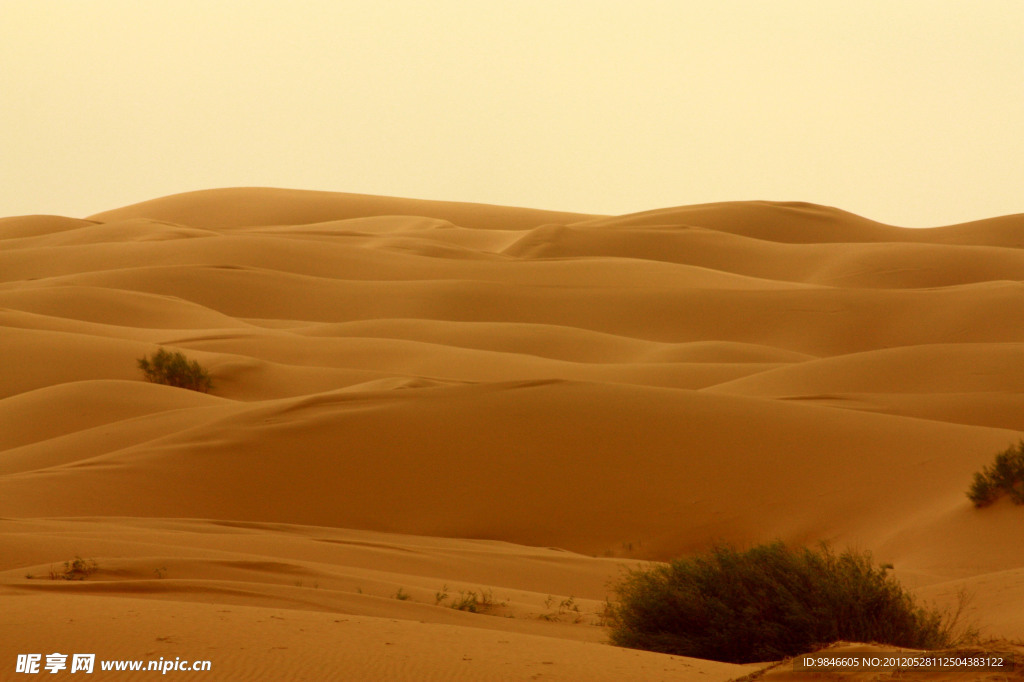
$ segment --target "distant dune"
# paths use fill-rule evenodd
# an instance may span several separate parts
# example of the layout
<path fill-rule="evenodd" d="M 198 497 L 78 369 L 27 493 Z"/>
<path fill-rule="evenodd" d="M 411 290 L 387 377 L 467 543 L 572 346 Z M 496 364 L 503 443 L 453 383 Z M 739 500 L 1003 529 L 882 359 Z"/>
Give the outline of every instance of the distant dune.
<path fill-rule="evenodd" d="M 699 551 L 720 540 L 746 544 L 776 539 L 867 548 L 924 598 L 949 605 L 962 587 L 976 594 L 971 616 L 994 638 L 1024 638 L 1024 544 L 1017 542 L 1024 510 L 1005 502 L 976 511 L 964 495 L 973 473 L 1024 432 L 1024 214 L 924 230 L 890 226 L 832 208 L 796 203 L 741 202 L 672 208 L 612 217 L 472 204 L 263 188 L 239 188 L 178 194 L 78 219 L 44 215 L 0 219 L 0 349 L 7 361 L 0 377 L 0 588 L 4 606 L 0 667 L 29 651 L 94 648 L 100 658 L 207 658 L 217 679 L 383 679 L 733 679 L 760 669 L 615 649 L 603 644 L 602 605 L 622 567 Z M 145 383 L 135 360 L 161 347 L 181 351 L 210 369 L 215 388 L 207 395 Z M 99 569 L 85 581 L 50 580 L 50 572 L 76 556 L 95 560 Z M 461 591 L 494 597 L 487 614 L 444 608 Z"/>

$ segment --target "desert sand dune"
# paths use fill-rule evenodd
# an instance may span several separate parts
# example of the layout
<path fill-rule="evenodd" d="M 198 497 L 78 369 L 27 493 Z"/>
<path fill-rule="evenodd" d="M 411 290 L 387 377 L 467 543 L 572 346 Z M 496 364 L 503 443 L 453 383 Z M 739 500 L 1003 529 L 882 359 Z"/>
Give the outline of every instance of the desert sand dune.
<path fill-rule="evenodd" d="M 811 400 L 824 404 L 842 400 L 842 406 L 852 409 L 864 409 L 919 418 L 1024 431 L 1024 395 L 1016 390 L 1002 392 L 940 393 L 859 393 L 837 394 L 798 398 L 802 400 Z"/>
<path fill-rule="evenodd" d="M 597 218 L 582 222 L 587 226 L 604 226 L 637 227 L 670 225 L 697 226 L 782 243 L 913 242 L 924 243 L 1024 247 L 1020 231 L 1024 214 L 997 217 L 961 224 L 922 229 L 905 229 L 876 222 L 836 208 L 797 202 L 748 201 L 717 203 L 662 209 L 614 217 Z"/>
<path fill-rule="evenodd" d="M 675 225 L 624 228 L 619 225 L 583 225 L 572 226 L 546 226 L 531 230 L 504 250 L 505 254 L 529 258 L 625 257 L 693 265 L 765 279 L 832 286 L 878 288 L 918 288 L 956 285 L 1004 279 L 1019 280 L 1024 276 L 1024 253 L 1020 249 L 1000 246 L 952 246 L 947 244 L 882 242 L 850 243 L 784 243 L 706 228 Z"/>
<path fill-rule="evenodd" d="M 247 326 L 231 317 L 175 297 L 162 296 L 102 287 L 70 286 L 61 285 L 0 290 L 0 301 L 3 305 L 21 311 L 59 318 L 111 325 L 155 329 L 214 328 Z"/>
<path fill-rule="evenodd" d="M 101 243 L 63 249 L 66 258 L 42 262 L 55 251 L 37 248 L 8 252 L 3 257 L 7 281 L 17 282 L 17 276 L 32 272 L 34 287 L 58 283 L 58 277 L 87 273 L 103 273 L 121 270 L 177 266 L 261 269 L 286 274 L 342 280 L 386 280 L 391 281 L 466 280 L 530 284 L 536 286 L 573 286 L 582 281 L 601 282 L 605 287 L 670 286 L 681 281 L 692 287 L 736 289 L 800 289 L 799 283 L 782 282 L 693 265 L 645 262 L 620 258 L 524 261 L 460 247 L 444 247 L 440 252 L 436 242 L 403 243 L 400 248 L 376 238 L 343 238 L 343 243 L 324 245 L 314 241 L 291 241 L 259 235 L 248 237 L 225 237 L 177 240 L 174 244 L 141 242 L 125 245 L 113 253 Z"/>
<path fill-rule="evenodd" d="M 612 551 L 625 542 L 643 546 L 648 556 L 670 557 L 723 536 L 746 542 L 765 540 L 765 527 L 794 536 L 883 537 L 891 523 L 927 509 L 938 500 L 959 499 L 972 472 L 1015 437 L 1015 432 L 918 420 L 811 405 L 618 384 L 548 381 L 446 386 L 358 393 L 347 391 L 265 402 L 173 435 L 41 471 L 13 474 L 0 481 L 4 513 L 106 516 L 172 516 L 249 519 L 445 536 L 499 538 L 530 545 L 559 546 L 596 555 Z M 854 517 L 843 513 L 853 502 L 836 493 L 855 482 L 866 488 L 857 502 L 869 508 Z M 772 471 L 786 471 L 786 479 L 764 484 Z M 643 435 L 644 457 L 637 457 L 636 442 Z M 742 481 L 728 475 L 730 471 L 745 471 Z M 468 428 L 473 424 L 488 424 L 486 432 Z M 812 508 L 817 514 L 805 519 L 801 511 Z M 687 518 L 686 532 L 679 528 L 678 518 Z M 495 500 L 494 490 L 511 491 Z"/>
<path fill-rule="evenodd" d="M 993 393 L 1013 391 L 1024 385 L 1024 343 L 963 343 L 922 345 L 883 349 L 826 358 L 785 366 L 714 387 L 710 390 L 741 395 L 783 397 L 841 392 L 916 393 Z"/>
<path fill-rule="evenodd" d="M 466 228 L 489 229 L 524 229 L 546 223 L 576 222 L 594 217 L 585 214 L 463 203 L 341 193 L 269 188 L 232 188 L 191 192 L 152 200 L 90 216 L 91 221 L 106 222 L 140 217 L 199 227 L 225 228 L 264 225 L 283 225 L 306 224 L 351 218 L 402 215 L 446 220 Z"/>
<path fill-rule="evenodd" d="M 9 427 L 0 434 L 0 451 L 32 442 L 37 442 L 98 425 L 155 412 L 221 404 L 227 401 L 216 397 L 191 391 L 176 390 L 171 387 L 154 384 L 122 381 L 101 380 L 62 383 L 33 391 L 24 392 L 0 401 L 0 411 Z M 63 417 L 59 420 L 51 419 L 56 409 Z"/>
<path fill-rule="evenodd" d="M 18 240 L 53 234 L 89 226 L 96 225 L 95 221 L 58 216 L 44 215 L 29 215 L 0 218 L 0 240 L 4 240 L 6 246 L 17 246 Z"/>
<path fill-rule="evenodd" d="M 128 290 L 182 299 L 239 319 L 288 319 L 309 322 L 329 322 L 398 318 L 414 318 L 461 322 L 499 321 L 568 326 L 661 342 L 725 341 L 765 345 L 822 356 L 895 346 L 953 342 L 1024 342 L 1024 320 L 1017 314 L 1024 292 L 1024 282 L 1001 281 L 921 290 L 802 288 L 673 288 L 665 284 L 648 287 L 563 286 L 460 279 L 400 280 L 342 280 L 236 266 L 187 266 L 181 265 L 122 269 L 61 276 L 27 286 L 83 286 Z"/>
<path fill-rule="evenodd" d="M 49 232 L 30 237 L 5 240 L 7 246 L 21 250 L 35 248 L 78 247 L 115 242 L 121 244 L 140 242 L 218 236 L 216 232 L 148 219 L 130 219 L 112 223 L 96 223 L 92 221 L 83 221 L 74 229 Z M 4 233 L 0 224 L 0 234 Z"/>
<path fill-rule="evenodd" d="M 325 192 L 241 188 L 177 194 L 80 219 L 30 215 L 0 221 L 0 419 L 0 591 L 4 655 L 55 647 L 95 649 L 102 658 L 209 657 L 222 679 L 325 679 L 343 669 L 350 679 L 656 679 L 731 680 L 760 669 L 611 648 L 601 616 L 611 581 L 639 560 L 661 560 L 705 549 L 713 542 L 822 541 L 870 550 L 923 598 L 949 606 L 963 587 L 976 595 L 970 613 L 987 634 L 1009 639 L 1024 637 L 1024 548 L 1015 541 L 1023 511 L 1005 500 L 979 511 L 964 496 L 973 474 L 1024 432 L 1024 217 L 1018 215 L 913 231 L 814 204 L 742 202 L 671 208 L 615 217 Z M 158 348 L 184 352 L 210 370 L 214 386 L 208 395 L 144 382 L 135 362 Z M 77 557 L 97 562 L 85 580 L 61 580 L 64 563 Z M 475 613 L 450 607 L 469 593 L 487 602 Z"/>

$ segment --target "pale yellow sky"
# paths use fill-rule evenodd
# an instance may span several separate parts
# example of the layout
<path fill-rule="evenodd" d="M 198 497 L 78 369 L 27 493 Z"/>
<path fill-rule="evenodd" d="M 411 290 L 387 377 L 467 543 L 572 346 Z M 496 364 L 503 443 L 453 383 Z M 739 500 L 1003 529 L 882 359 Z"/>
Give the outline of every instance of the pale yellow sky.
<path fill-rule="evenodd" d="M 214 187 L 258 185 L 495 203 L 600 213 L 622 213 L 683 204 L 746 199 L 797 200 L 834 205 L 884 222 L 923 227 L 1024 211 L 1024 0 L 627 0 L 404 1 L 136 0 L 0 0 L 0 216 L 42 212 L 80 216 L 167 194 Z"/>

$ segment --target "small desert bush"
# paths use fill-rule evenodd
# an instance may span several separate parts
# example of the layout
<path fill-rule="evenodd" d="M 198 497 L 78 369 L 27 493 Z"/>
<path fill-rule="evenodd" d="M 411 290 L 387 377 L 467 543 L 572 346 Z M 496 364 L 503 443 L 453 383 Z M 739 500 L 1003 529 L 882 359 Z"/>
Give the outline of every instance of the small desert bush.
<path fill-rule="evenodd" d="M 566 616 L 574 623 L 579 623 L 584 619 L 579 605 L 576 601 L 574 596 L 570 596 L 560 601 L 552 595 L 549 595 L 544 603 L 548 611 L 538 616 L 542 619 L 551 622 L 559 622 Z M 557 603 L 557 612 L 554 608 Z"/>
<path fill-rule="evenodd" d="M 967 495 L 976 507 L 984 507 L 991 504 L 1004 494 L 1008 495 L 1015 504 L 1024 504 L 1024 439 L 1015 446 L 1011 446 L 996 455 L 992 464 L 975 473 L 973 481 Z"/>
<path fill-rule="evenodd" d="M 494 602 L 493 593 L 490 589 L 486 589 L 479 593 L 472 591 L 464 592 L 460 592 L 458 598 L 453 598 L 449 605 L 452 609 L 474 613 L 486 613 L 494 609 L 498 606 L 504 606 L 505 602 L 499 603 Z"/>
<path fill-rule="evenodd" d="M 63 570 L 56 569 L 51 567 L 49 576 L 51 580 L 83 580 L 99 569 L 97 563 L 93 560 L 85 560 L 77 555 L 73 560 L 65 561 L 63 565 Z"/>
<path fill-rule="evenodd" d="M 208 371 L 195 360 L 190 361 L 180 352 L 171 353 L 164 349 L 160 349 L 149 358 L 145 357 L 138 359 L 138 366 L 148 381 L 161 384 L 193 390 L 206 393 L 212 388 L 212 382 Z"/>
<path fill-rule="evenodd" d="M 873 566 L 869 555 L 847 551 L 838 555 L 824 544 L 819 550 L 791 549 L 779 541 L 742 552 L 720 545 L 704 556 L 631 571 L 613 588 L 618 598 L 609 615 L 612 644 L 634 648 L 727 662 L 746 663 L 773 660 L 804 653 L 838 640 L 882 643 L 901 647 L 940 648 L 952 644 L 957 617 L 920 607 L 885 570 Z"/>

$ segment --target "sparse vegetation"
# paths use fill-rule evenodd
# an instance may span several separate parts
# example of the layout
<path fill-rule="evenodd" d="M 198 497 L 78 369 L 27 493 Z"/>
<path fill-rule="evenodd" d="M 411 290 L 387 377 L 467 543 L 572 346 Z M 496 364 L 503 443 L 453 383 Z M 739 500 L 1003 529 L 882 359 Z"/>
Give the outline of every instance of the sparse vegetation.
<path fill-rule="evenodd" d="M 187 359 L 182 353 L 177 351 L 173 353 L 161 348 L 150 357 L 139 358 L 137 362 L 146 379 L 151 382 L 207 393 L 212 389 L 212 381 L 208 371 L 196 361 Z"/>
<path fill-rule="evenodd" d="M 460 592 L 458 600 L 453 598 L 450 607 L 457 610 L 466 611 L 473 613 L 477 613 L 481 607 L 476 592 L 470 591 L 468 592 Z"/>
<path fill-rule="evenodd" d="M 996 455 L 992 464 L 975 473 L 973 481 L 967 495 L 976 507 L 981 508 L 990 505 L 1006 493 L 1015 504 L 1024 504 L 1024 439 L 1016 445 L 1011 446 Z"/>
<path fill-rule="evenodd" d="M 65 561 L 61 570 L 51 567 L 49 575 L 51 580 L 62 580 L 77 581 L 84 580 L 98 569 L 97 563 L 93 560 L 86 560 L 77 555 L 73 560 Z"/>
<path fill-rule="evenodd" d="M 966 641 L 976 632 L 955 630 L 966 599 L 961 594 L 961 608 L 954 614 L 921 608 L 885 568 L 873 567 L 870 555 L 846 551 L 838 555 L 825 545 L 818 550 L 788 548 L 780 541 L 741 552 L 727 546 L 718 546 L 703 556 L 631 571 L 613 588 L 619 600 L 610 608 L 611 642 L 621 646 L 736 663 L 768 661 L 807 652 L 839 640 L 877 643 L 924 649 L 940 648 Z"/>
<path fill-rule="evenodd" d="M 504 604 L 496 604 L 493 598 L 493 592 L 488 589 L 479 593 L 472 591 L 464 592 L 460 592 L 457 599 L 453 598 L 450 607 L 457 610 L 466 611 L 473 613 L 485 613 L 500 605 L 504 607 Z"/>
<path fill-rule="evenodd" d="M 409 600 L 411 597 L 411 595 L 407 593 L 400 587 L 395 594 L 395 598 L 401 601 Z"/>
<path fill-rule="evenodd" d="M 615 609 L 613 604 L 610 599 L 606 597 L 606 598 L 601 611 L 597 613 L 597 617 L 593 624 L 602 627 L 612 626 Z"/>
<path fill-rule="evenodd" d="M 549 595 L 545 601 L 545 606 L 548 610 L 548 612 L 541 614 L 539 618 L 552 622 L 557 622 L 567 617 L 574 623 L 580 623 L 583 619 L 583 615 L 578 604 L 573 595 L 558 602 L 557 597 Z M 558 605 L 557 612 L 553 608 L 557 601 Z"/>

